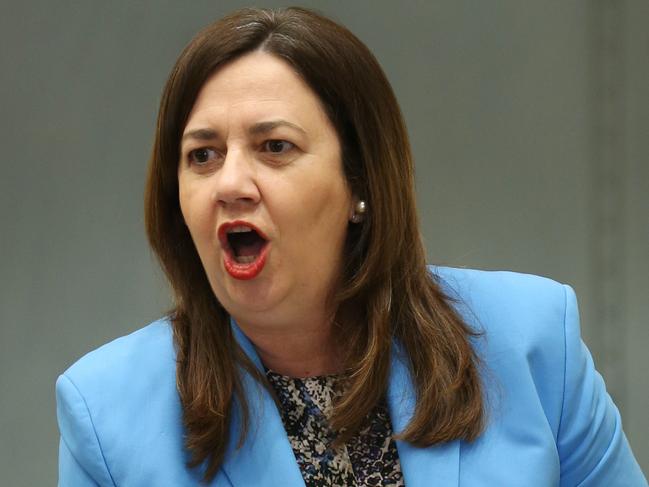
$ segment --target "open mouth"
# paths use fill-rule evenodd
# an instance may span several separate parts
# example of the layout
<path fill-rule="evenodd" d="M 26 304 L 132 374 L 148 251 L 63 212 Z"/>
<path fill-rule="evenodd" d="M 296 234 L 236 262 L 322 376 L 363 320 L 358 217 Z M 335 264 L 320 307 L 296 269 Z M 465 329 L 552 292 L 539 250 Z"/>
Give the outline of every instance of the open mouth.
<path fill-rule="evenodd" d="M 236 221 L 222 224 L 219 230 L 219 239 L 224 250 L 223 261 L 225 269 L 231 276 L 237 279 L 246 280 L 254 278 L 263 270 L 268 252 L 269 241 L 261 231 L 248 222 Z"/>
<path fill-rule="evenodd" d="M 235 261 L 240 264 L 246 264 L 254 262 L 261 253 L 267 242 L 255 229 L 245 226 L 237 226 L 227 230 L 226 235 L 227 241 Z"/>

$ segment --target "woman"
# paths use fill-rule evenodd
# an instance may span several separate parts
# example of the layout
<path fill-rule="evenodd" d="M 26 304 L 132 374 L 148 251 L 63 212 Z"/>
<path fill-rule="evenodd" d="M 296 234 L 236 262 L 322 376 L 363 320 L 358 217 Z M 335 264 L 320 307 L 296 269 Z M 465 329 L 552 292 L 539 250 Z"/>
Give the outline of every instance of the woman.
<path fill-rule="evenodd" d="M 312 12 L 296 8 L 274 11 L 244 9 L 202 30 L 180 56 L 163 93 L 147 187 L 146 210 L 148 236 L 174 289 L 176 304 L 169 316 L 85 356 L 60 377 L 57 386 L 60 445 L 60 485 L 180 486 L 203 482 L 213 485 L 443 485 L 647 485 L 622 432 L 618 413 L 579 338 L 576 300 L 570 288 L 533 276 L 426 267 L 416 218 L 411 156 L 404 124 L 391 88 L 374 57 L 348 30 Z"/>

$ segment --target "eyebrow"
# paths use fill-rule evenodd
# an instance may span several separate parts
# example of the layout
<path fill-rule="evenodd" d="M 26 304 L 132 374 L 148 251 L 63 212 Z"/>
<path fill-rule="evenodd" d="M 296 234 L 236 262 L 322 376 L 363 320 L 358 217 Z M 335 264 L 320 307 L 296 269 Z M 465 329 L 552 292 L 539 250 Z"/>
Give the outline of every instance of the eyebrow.
<path fill-rule="evenodd" d="M 201 141 L 206 141 L 215 140 L 219 138 L 218 133 L 211 129 L 207 129 L 201 128 L 203 129 L 198 129 L 190 131 L 186 133 L 182 136 L 182 140 L 184 141 L 188 139 L 193 139 Z"/>
<path fill-rule="evenodd" d="M 275 120 L 260 122 L 251 126 L 248 131 L 250 135 L 257 135 L 267 133 L 271 131 L 276 128 L 284 126 L 291 128 L 300 132 L 306 134 L 304 129 L 297 125 L 282 119 L 277 119 L 279 120 Z"/>
<path fill-rule="evenodd" d="M 260 122 L 253 125 L 247 130 L 250 135 L 258 135 L 267 133 L 279 127 L 288 127 L 298 131 L 306 135 L 306 131 L 299 126 L 285 120 L 279 119 L 280 120 L 275 120 Z M 182 136 L 182 140 L 192 139 L 202 141 L 208 141 L 220 139 L 219 133 L 214 130 L 205 128 L 200 128 L 187 132 Z"/>

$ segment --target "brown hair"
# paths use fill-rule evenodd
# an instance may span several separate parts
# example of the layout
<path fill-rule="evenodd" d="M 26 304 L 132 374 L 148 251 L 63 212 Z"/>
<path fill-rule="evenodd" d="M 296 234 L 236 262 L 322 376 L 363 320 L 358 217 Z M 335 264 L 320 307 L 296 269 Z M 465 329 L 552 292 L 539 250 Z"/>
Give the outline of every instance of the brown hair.
<path fill-rule="evenodd" d="M 348 375 L 345 394 L 335 406 L 332 427 L 339 432 L 338 445 L 360 429 L 367 415 L 386 394 L 393 339 L 399 342 L 407 354 L 417 399 L 414 416 L 399 438 L 421 447 L 460 438 L 470 440 L 478 437 L 484 421 L 483 402 L 476 355 L 469 341 L 473 332 L 460 318 L 427 270 L 416 214 L 412 157 L 403 118 L 387 78 L 369 49 L 345 28 L 316 13 L 298 7 L 278 10 L 244 9 L 223 18 L 200 32 L 182 52 L 163 91 L 146 191 L 146 226 L 151 246 L 157 254 L 173 288 L 176 302 L 172 317 L 177 354 L 177 384 L 183 408 L 191 468 L 206 462 L 205 480 L 213 478 L 223 461 L 233 407 L 240 407 L 243 420 L 240 442 L 246 437 L 248 410 L 242 383 L 242 368 L 264 384 L 264 378 L 240 349 L 232 333 L 228 315 L 212 291 L 179 208 L 177 172 L 181 135 L 198 93 L 205 81 L 221 66 L 250 51 L 261 50 L 285 60 L 318 95 L 341 141 L 344 171 L 353 192 L 368 203 L 369 210 L 362 224 L 350 225 L 346 243 L 342 284 L 335 297 L 337 308 L 335 321 Z"/>

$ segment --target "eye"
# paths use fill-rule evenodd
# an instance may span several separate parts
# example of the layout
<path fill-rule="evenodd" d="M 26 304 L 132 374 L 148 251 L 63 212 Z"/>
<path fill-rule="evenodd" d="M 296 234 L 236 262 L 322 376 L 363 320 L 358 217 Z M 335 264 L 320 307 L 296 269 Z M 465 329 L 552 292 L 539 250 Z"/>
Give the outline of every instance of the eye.
<path fill-rule="evenodd" d="M 290 142 L 283 140 L 275 139 L 273 140 L 269 140 L 264 142 L 263 146 L 263 150 L 272 154 L 283 154 L 293 149 L 296 146 Z"/>
<path fill-rule="evenodd" d="M 200 148 L 189 151 L 188 156 L 188 162 L 199 165 L 203 165 L 209 162 L 209 161 L 218 157 L 218 153 L 214 149 L 208 148 Z"/>

